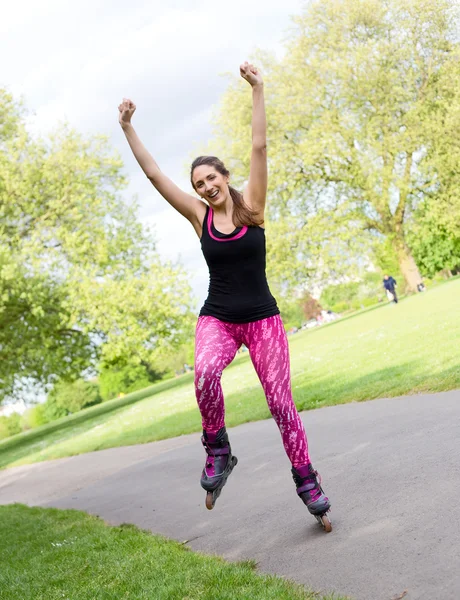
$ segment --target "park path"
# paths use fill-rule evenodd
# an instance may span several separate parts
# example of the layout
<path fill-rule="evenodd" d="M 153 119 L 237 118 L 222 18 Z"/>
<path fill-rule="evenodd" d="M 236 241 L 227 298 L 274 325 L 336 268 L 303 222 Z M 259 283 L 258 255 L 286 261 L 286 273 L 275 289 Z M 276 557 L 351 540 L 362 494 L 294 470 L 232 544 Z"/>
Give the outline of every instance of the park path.
<path fill-rule="evenodd" d="M 239 461 L 213 512 L 204 508 L 204 493 L 198 484 L 204 453 L 197 434 L 144 445 L 119 448 L 0 471 L 0 504 L 19 502 L 34 505 L 82 509 L 116 525 L 125 521 L 187 543 L 192 549 L 234 560 L 256 559 L 261 571 L 278 574 L 324 592 L 338 591 L 358 600 L 459 600 L 460 592 L 460 390 L 437 394 L 412 396 L 329 407 L 301 413 L 308 433 L 313 463 L 322 473 L 325 491 L 332 500 L 333 533 L 325 535 L 297 497 L 275 423 L 271 420 L 241 425 L 230 430 L 231 445 Z"/>

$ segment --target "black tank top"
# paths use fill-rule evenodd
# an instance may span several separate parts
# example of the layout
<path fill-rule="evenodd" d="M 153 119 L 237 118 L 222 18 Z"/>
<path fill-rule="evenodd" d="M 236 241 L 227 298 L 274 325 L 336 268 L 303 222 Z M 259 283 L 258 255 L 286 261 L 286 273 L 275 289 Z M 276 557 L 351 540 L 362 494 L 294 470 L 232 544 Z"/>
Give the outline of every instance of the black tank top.
<path fill-rule="evenodd" d="M 280 314 L 275 299 L 270 292 L 265 273 L 266 259 L 265 230 L 260 227 L 238 227 L 230 234 L 223 234 L 215 229 L 213 223 L 213 210 L 207 207 L 201 240 L 202 251 L 209 269 L 210 279 L 208 296 L 200 312 L 200 316 L 213 316 L 223 321 L 234 323 L 247 323 Z"/>

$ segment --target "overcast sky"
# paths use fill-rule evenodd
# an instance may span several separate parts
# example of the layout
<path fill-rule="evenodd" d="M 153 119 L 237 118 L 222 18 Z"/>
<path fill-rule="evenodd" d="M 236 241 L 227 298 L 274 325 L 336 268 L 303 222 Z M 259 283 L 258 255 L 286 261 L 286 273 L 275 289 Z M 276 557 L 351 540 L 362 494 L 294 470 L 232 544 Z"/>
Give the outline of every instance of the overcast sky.
<path fill-rule="evenodd" d="M 165 258 L 174 259 L 179 257 L 190 272 L 198 305 L 204 300 L 207 290 L 207 271 L 198 240 L 191 225 L 162 199 L 147 180 L 132 157 L 117 120 L 119 103 L 123 97 L 130 97 L 138 106 L 133 122 L 138 133 L 165 173 L 187 191 L 192 192 L 185 172 L 192 151 L 210 139 L 212 110 L 226 87 L 224 72 L 238 73 L 239 66 L 257 47 L 281 53 L 291 23 L 290 16 L 300 13 L 303 0 L 234 0 L 227 2 L 171 0 L 125 0 L 16 0 L 12 2 L 0 0 L 0 86 L 6 86 L 15 96 L 23 96 L 27 108 L 34 114 L 29 118 L 31 130 L 47 132 L 58 122 L 65 120 L 82 132 L 107 134 L 121 154 L 131 183 L 126 195 L 137 194 L 141 205 L 140 218 L 155 227 L 159 251 Z"/>

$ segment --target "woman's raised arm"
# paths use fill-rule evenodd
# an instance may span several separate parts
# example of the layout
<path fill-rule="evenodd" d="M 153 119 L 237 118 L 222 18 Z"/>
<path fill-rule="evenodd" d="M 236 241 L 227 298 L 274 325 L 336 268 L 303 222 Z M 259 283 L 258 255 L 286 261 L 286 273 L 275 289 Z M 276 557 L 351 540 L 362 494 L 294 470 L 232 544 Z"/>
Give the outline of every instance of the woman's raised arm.
<path fill-rule="evenodd" d="M 249 181 L 243 195 L 245 202 L 252 210 L 256 211 L 259 217 L 263 220 L 266 201 L 267 187 L 267 163 L 266 140 L 266 121 L 263 80 L 261 74 L 256 67 L 246 62 L 240 66 L 240 75 L 249 82 L 252 88 L 253 101 L 252 122 L 252 148 Z"/>
<path fill-rule="evenodd" d="M 122 103 L 118 106 L 119 112 L 119 122 L 124 132 L 131 149 L 137 161 L 147 177 L 158 191 L 176 210 L 190 221 L 200 237 L 201 234 L 201 225 L 205 209 L 204 203 L 182 190 L 160 170 L 159 166 L 145 147 L 131 124 L 131 119 L 136 109 L 135 103 L 128 99 L 123 99 Z"/>

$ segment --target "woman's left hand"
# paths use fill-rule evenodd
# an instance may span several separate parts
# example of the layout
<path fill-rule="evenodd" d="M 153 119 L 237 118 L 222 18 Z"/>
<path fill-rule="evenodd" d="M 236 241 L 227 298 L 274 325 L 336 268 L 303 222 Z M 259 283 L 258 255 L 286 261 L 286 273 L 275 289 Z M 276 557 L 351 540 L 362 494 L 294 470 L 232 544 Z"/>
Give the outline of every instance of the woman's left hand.
<path fill-rule="evenodd" d="M 240 67 L 240 74 L 245 80 L 249 82 L 252 87 L 263 84 L 262 76 L 259 70 L 253 65 L 245 61 Z"/>

